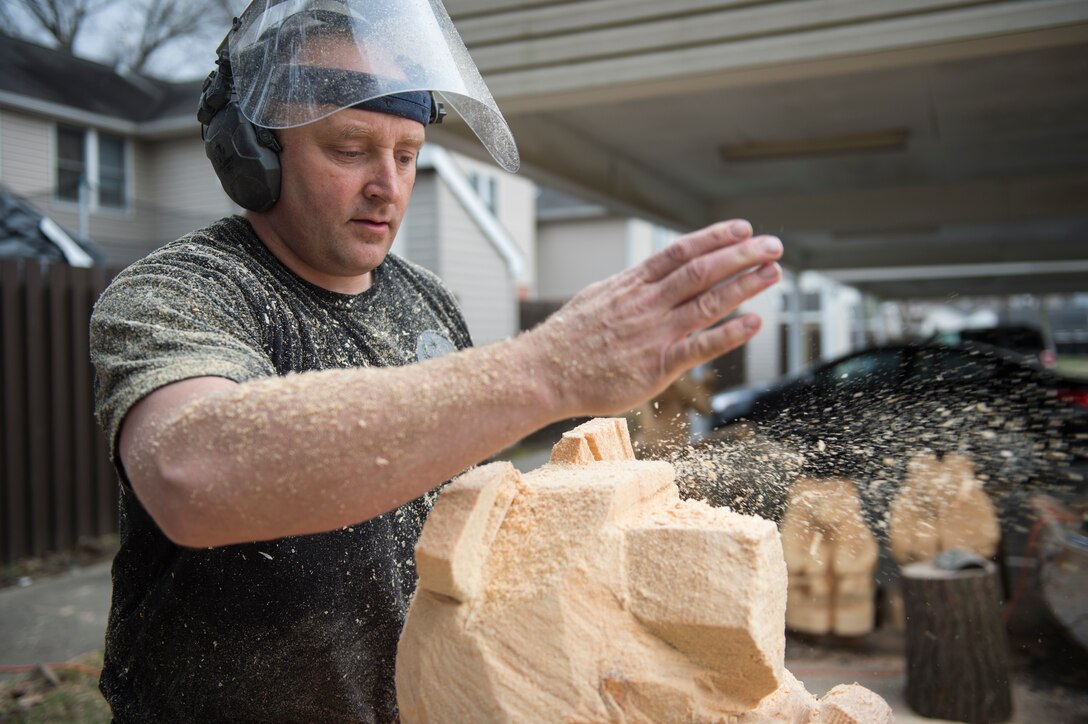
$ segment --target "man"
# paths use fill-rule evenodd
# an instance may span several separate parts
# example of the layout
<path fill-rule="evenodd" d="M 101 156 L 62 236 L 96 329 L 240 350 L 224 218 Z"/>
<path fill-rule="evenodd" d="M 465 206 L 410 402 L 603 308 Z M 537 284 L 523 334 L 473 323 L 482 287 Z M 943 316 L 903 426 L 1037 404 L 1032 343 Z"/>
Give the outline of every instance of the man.
<path fill-rule="evenodd" d="M 659 392 L 682 372 L 746 342 L 759 328 L 759 319 L 745 314 L 711 330 L 704 329 L 777 280 L 781 243 L 771 237 L 755 237 L 747 222 L 722 223 L 690 235 L 640 266 L 588 288 L 542 326 L 513 340 L 474 350 L 454 300 L 433 275 L 388 253 L 410 196 L 426 124 L 440 118 L 431 90 L 450 98 L 503 165 L 516 166 L 508 129 L 446 16 L 430 15 L 430 3 L 394 2 L 366 21 L 372 2 L 272 1 L 251 4 L 228 38 L 216 83 L 233 75 L 236 96 L 211 83 L 204 97 L 210 157 L 227 189 L 250 210 L 160 248 L 118 276 L 97 304 L 92 321 L 92 353 L 98 376 L 98 408 L 123 482 L 121 530 L 102 686 L 117 721 L 392 721 L 397 717 L 392 672 L 396 643 L 414 584 L 413 547 L 435 486 L 545 425 L 568 417 L 617 413 Z"/>

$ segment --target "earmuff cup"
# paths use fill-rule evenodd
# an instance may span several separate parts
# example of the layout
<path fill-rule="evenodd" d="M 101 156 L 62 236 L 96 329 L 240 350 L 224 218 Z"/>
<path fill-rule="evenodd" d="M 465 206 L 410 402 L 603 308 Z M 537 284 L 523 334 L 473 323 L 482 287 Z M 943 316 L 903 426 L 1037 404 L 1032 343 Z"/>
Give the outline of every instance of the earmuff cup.
<path fill-rule="evenodd" d="M 214 114 L 204 132 L 205 151 L 225 191 L 234 202 L 246 209 L 259 212 L 269 210 L 278 200 L 281 182 L 281 169 L 278 154 L 279 146 L 270 130 L 256 127 L 244 117 L 235 102 L 231 102 Z"/>

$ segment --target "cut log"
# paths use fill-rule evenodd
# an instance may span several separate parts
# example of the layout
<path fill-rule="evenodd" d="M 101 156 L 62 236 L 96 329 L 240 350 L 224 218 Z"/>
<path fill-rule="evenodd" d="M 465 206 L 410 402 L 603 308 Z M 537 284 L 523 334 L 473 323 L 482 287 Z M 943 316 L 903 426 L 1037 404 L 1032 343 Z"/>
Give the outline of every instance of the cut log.
<path fill-rule="evenodd" d="M 516 493 L 519 478 L 516 469 L 507 461 L 488 468 L 476 468 L 463 475 L 458 486 L 452 489 L 435 504 L 435 524 L 426 527 L 416 546 L 417 570 L 421 587 L 461 601 L 468 600 L 479 592 L 482 573 L 490 546 Z"/>
<path fill-rule="evenodd" d="M 596 418 L 563 434 L 560 440 L 553 448 L 550 462 L 554 464 L 588 464 L 593 462 L 631 460 L 635 459 L 633 448 L 626 422 L 623 418 Z"/>
<path fill-rule="evenodd" d="M 1012 708 L 1009 680 L 1009 657 L 1007 637 L 1001 615 L 997 569 L 993 563 L 976 558 L 978 566 L 959 570 L 946 570 L 931 562 L 919 562 L 903 566 L 901 580 L 906 618 L 907 702 L 921 716 L 967 722 L 1004 722 L 1010 717 Z"/>

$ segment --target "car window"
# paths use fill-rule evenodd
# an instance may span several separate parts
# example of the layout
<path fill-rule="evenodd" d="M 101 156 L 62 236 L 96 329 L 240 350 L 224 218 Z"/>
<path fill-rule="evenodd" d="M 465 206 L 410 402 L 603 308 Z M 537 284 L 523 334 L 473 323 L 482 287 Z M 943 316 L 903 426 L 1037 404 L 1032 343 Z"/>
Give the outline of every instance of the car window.
<path fill-rule="evenodd" d="M 895 379 L 899 374 L 902 358 L 899 350 L 876 350 L 853 356 L 821 370 L 820 381 L 842 387 L 860 387 L 878 385 Z"/>
<path fill-rule="evenodd" d="M 975 382 L 993 379 L 999 374 L 998 361 L 992 357 L 980 354 L 972 354 L 956 351 L 945 350 L 937 351 L 920 351 L 915 360 L 915 377 L 922 379 L 950 382 Z"/>
<path fill-rule="evenodd" d="M 961 331 L 960 336 L 963 341 L 984 343 L 1024 354 L 1037 354 L 1046 349 L 1046 344 L 1040 331 L 1029 328 L 1009 327 L 1001 328 L 969 329 Z"/>

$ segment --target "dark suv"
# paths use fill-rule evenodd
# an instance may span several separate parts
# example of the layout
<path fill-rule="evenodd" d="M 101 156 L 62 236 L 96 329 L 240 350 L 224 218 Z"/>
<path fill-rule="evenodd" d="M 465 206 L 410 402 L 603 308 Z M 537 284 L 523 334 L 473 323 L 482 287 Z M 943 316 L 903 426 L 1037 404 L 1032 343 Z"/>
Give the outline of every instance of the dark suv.
<path fill-rule="evenodd" d="M 939 341 L 952 344 L 963 343 L 983 344 L 1006 350 L 1030 362 L 1052 369 L 1056 363 L 1056 353 L 1053 345 L 1049 343 L 1042 331 L 1038 328 L 1026 325 L 999 325 L 991 327 L 970 328 L 951 333 L 943 333 L 938 336 Z"/>

